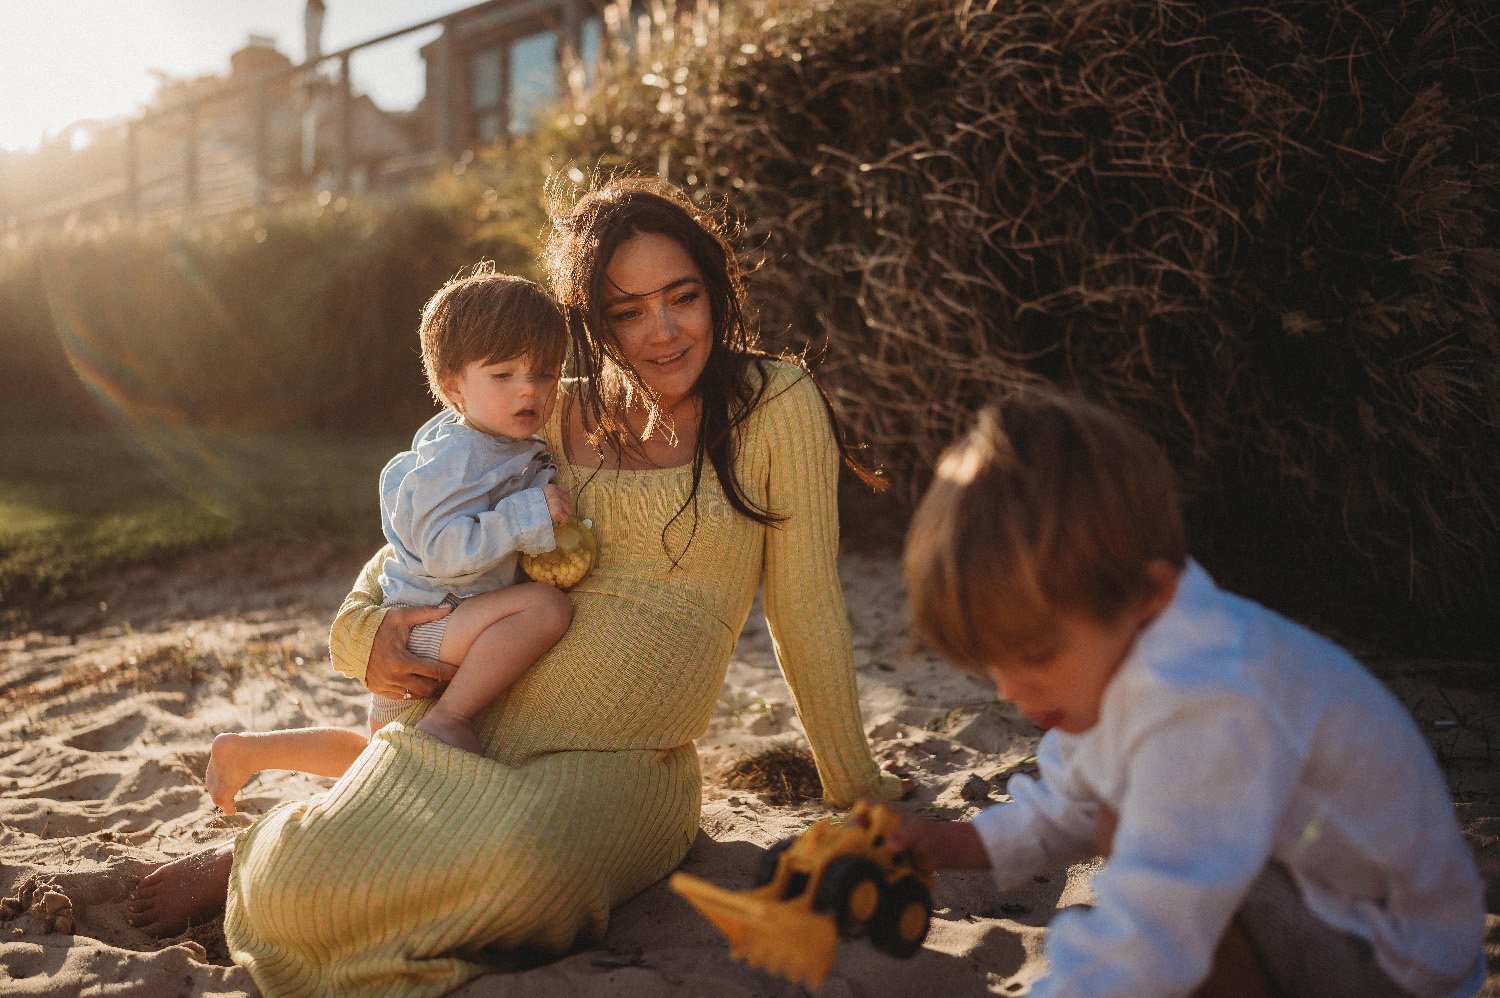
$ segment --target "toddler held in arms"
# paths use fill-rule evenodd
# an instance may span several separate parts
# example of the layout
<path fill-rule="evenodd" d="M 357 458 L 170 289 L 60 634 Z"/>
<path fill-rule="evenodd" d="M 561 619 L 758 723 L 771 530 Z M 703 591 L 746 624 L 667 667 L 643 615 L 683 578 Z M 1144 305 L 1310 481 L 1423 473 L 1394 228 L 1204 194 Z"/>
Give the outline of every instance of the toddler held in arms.
<path fill-rule="evenodd" d="M 1484 981 L 1484 913 L 1478 872 L 1460 833 L 1442 775 L 1406 709 L 1343 649 L 1259 605 L 1221 590 L 1188 556 L 1171 468 L 1158 446 L 1122 419 L 1082 399 L 1026 386 L 981 412 L 974 429 L 946 452 L 911 525 L 904 568 L 915 624 L 924 637 L 961 668 L 984 677 L 1042 729 L 1038 778 L 1012 777 L 1011 802 L 987 809 L 969 823 L 942 822 L 905 812 L 891 847 L 910 850 L 925 868 L 989 868 L 1002 889 L 1097 854 L 1107 858 L 1094 880 L 1095 904 L 1059 912 L 1045 941 L 1048 971 L 1032 988 L 1032 996 L 1239 994 L 1472 996 Z"/>
<path fill-rule="evenodd" d="M 415 726 L 450 746 L 479 753 L 473 726 L 474 718 L 559 640 L 571 622 L 572 602 L 558 589 L 535 582 L 517 582 L 519 554 L 548 552 L 555 546 L 553 528 L 572 515 L 572 497 L 552 481 L 557 470 L 537 433 L 545 425 L 554 404 L 567 341 L 565 323 L 553 299 L 536 284 L 480 265 L 471 275 L 448 282 L 424 306 L 420 328 L 423 361 L 431 391 L 447 408 L 418 430 L 411 449 L 394 456 L 380 476 L 382 530 L 393 548 L 379 579 L 387 604 L 453 608 L 413 628 L 408 647 L 415 654 L 460 666 L 447 687 Z M 216 804 L 232 815 L 237 791 L 260 769 L 286 769 L 340 776 L 367 745 L 367 736 L 344 728 L 318 728 L 220 734 L 214 742 L 205 783 Z M 371 733 L 402 713 L 415 695 L 408 689 L 391 696 L 372 694 L 369 716 Z"/>

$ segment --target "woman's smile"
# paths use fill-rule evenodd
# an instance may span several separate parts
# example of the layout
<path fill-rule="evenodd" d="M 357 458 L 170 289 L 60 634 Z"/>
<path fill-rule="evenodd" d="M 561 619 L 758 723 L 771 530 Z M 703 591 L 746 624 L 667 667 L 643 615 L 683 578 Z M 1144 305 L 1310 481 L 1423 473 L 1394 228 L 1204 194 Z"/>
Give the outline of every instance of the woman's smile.
<path fill-rule="evenodd" d="M 647 361 L 649 365 L 655 369 L 659 376 L 664 374 L 675 373 L 684 363 L 689 356 L 690 348 L 684 348 L 666 357 Z M 645 379 L 650 383 L 652 379 Z"/>

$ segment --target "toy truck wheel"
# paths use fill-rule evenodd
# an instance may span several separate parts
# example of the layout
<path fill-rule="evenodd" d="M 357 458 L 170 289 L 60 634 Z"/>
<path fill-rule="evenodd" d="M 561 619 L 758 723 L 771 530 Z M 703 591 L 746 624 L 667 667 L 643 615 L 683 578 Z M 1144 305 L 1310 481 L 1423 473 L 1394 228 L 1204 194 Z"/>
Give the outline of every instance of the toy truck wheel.
<path fill-rule="evenodd" d="M 879 909 L 869 926 L 869 933 L 872 944 L 879 950 L 899 958 L 909 958 L 920 950 L 930 927 L 931 907 L 931 895 L 926 886 L 914 877 L 904 877 L 887 887 L 882 893 Z"/>
<path fill-rule="evenodd" d="M 758 859 L 755 873 L 753 887 L 761 887 L 770 883 L 775 877 L 781 855 L 795 843 L 797 837 L 788 837 L 771 845 Z"/>
<path fill-rule="evenodd" d="M 879 907 L 882 877 L 879 867 L 871 861 L 858 856 L 842 856 L 829 863 L 819 883 L 814 899 L 814 907 L 833 914 L 841 933 L 847 935 L 857 931 L 875 916 Z"/>

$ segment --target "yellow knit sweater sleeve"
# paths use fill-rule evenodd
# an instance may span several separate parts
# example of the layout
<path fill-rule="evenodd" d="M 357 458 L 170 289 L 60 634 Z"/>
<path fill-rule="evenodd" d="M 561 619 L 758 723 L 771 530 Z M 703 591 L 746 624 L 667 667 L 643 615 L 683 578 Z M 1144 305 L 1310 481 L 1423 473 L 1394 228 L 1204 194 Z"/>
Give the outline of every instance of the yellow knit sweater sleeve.
<path fill-rule="evenodd" d="M 818 390 L 806 373 L 790 365 L 777 364 L 750 434 L 763 465 L 769 510 L 786 519 L 766 531 L 763 572 L 764 607 L 777 658 L 812 748 L 828 803 L 843 807 L 864 796 L 893 800 L 901 795 L 900 779 L 875 767 L 862 726 L 848 620 L 837 569 L 838 537 L 837 480 L 840 460 L 828 413 Z"/>
<path fill-rule="evenodd" d="M 385 558 L 392 554 L 392 548 L 388 545 L 377 552 L 362 569 L 351 592 L 346 596 L 331 625 L 329 643 L 332 665 L 337 672 L 363 682 L 375 634 L 384 618 L 383 594 L 378 580 Z"/>

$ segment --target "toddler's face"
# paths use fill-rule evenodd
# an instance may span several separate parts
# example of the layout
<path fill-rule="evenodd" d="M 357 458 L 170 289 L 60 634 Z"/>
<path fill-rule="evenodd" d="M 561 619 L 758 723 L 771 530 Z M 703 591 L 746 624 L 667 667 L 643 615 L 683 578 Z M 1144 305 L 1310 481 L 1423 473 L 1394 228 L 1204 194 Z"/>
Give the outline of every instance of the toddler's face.
<path fill-rule="evenodd" d="M 1058 728 L 1073 735 L 1087 731 L 1097 722 L 1104 691 L 1129 652 L 1140 629 L 1131 614 L 1125 614 L 1112 622 L 1102 623 L 1086 616 L 1060 615 L 1053 637 L 1043 644 L 986 663 L 986 670 L 1002 698 L 1015 704 L 1026 717 L 1042 729 Z"/>
<path fill-rule="evenodd" d="M 1014 703 L 1031 721 L 1044 729 L 1057 728 L 1072 735 L 1084 732 L 1096 725 L 1105 690 L 1131 651 L 1140 632 L 1166 607 L 1176 593 L 1177 571 L 1165 562 L 1153 562 L 1148 568 L 1153 591 L 1107 622 L 1086 615 L 1058 614 L 1051 638 L 1042 644 L 987 662 L 985 668 L 1002 698 Z"/>
<path fill-rule="evenodd" d="M 444 385 L 444 389 L 470 426 L 487 434 L 520 439 L 533 435 L 543 427 L 550 416 L 555 399 L 558 382 L 558 371 L 536 371 L 529 356 L 525 355 L 494 363 L 472 362 L 457 376 Z"/>

